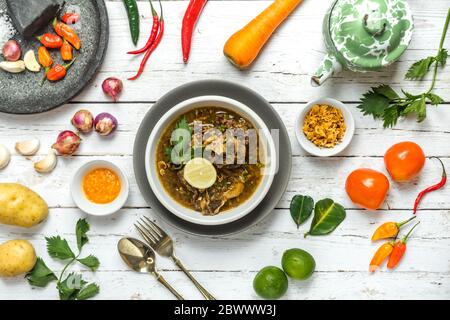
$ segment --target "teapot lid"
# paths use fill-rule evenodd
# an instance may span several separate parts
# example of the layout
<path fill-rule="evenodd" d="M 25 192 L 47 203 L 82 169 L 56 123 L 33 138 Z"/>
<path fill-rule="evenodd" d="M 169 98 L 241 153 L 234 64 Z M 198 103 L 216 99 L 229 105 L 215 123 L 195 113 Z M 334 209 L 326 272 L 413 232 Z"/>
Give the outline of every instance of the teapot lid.
<path fill-rule="evenodd" d="M 398 59 L 405 50 L 411 41 L 413 28 L 413 20 L 411 11 L 408 4 L 405 0 L 336 0 L 332 7 L 329 16 L 329 34 L 334 45 L 337 51 L 346 61 L 350 69 L 364 69 L 368 70 L 377 68 L 388 65 Z"/>

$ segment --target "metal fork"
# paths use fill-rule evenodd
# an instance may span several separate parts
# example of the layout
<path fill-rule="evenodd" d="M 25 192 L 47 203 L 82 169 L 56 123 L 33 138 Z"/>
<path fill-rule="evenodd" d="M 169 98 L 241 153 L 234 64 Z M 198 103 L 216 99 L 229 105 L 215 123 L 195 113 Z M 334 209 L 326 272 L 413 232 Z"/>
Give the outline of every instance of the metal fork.
<path fill-rule="evenodd" d="M 148 218 L 144 217 L 145 218 L 141 218 L 141 222 L 138 221 L 135 226 L 144 239 L 150 246 L 154 250 L 160 255 L 166 257 L 170 257 L 179 268 L 183 271 L 205 298 L 207 300 L 216 300 L 191 274 L 184 266 L 180 260 L 175 256 L 174 252 L 173 239 L 169 236 L 159 227 Z"/>

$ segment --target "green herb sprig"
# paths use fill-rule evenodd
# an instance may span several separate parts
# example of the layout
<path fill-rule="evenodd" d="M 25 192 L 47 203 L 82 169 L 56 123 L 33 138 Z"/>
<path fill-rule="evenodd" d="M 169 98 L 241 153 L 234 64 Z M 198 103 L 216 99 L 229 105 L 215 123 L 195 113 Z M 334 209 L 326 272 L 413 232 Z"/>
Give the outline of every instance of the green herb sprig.
<path fill-rule="evenodd" d="M 191 139 L 193 132 L 192 128 L 189 125 L 187 118 L 183 116 L 177 123 L 173 131 L 180 130 L 182 134 L 177 135 L 176 140 L 171 137 L 170 144 L 171 145 L 164 150 L 166 157 L 168 161 L 178 165 L 184 164 L 191 159 L 192 150 L 191 149 Z M 175 150 L 177 152 L 172 152 Z"/>
<path fill-rule="evenodd" d="M 448 51 L 443 48 L 450 20 L 450 8 L 449 8 L 437 54 L 415 62 L 408 70 L 405 77 L 407 79 L 414 80 L 421 79 L 428 74 L 433 65 L 433 71 L 432 82 L 429 89 L 425 92 L 420 94 L 412 94 L 402 90 L 403 97 L 399 96 L 390 86 L 386 85 L 371 88 L 371 90 L 364 94 L 358 107 L 364 115 L 372 115 L 374 119 L 382 119 L 384 128 L 391 127 L 396 125 L 400 117 L 405 117 L 411 114 L 416 114 L 418 122 L 422 122 L 426 117 L 426 104 L 437 105 L 442 103 L 443 99 L 432 92 L 435 86 L 439 67 L 443 67 L 446 63 L 448 55 Z"/>
<path fill-rule="evenodd" d="M 52 258 L 60 260 L 67 261 L 67 262 L 58 278 L 53 271 L 49 269 L 41 258 L 38 258 L 35 267 L 25 276 L 31 286 L 43 287 L 47 286 L 50 282 L 57 281 L 56 286 L 61 300 L 85 300 L 91 298 L 99 293 L 99 286 L 95 283 L 88 283 L 83 279 L 81 275 L 72 272 L 68 276 L 64 277 L 65 273 L 69 266 L 76 262 L 78 262 L 93 271 L 97 270 L 100 264 L 99 260 L 94 255 L 89 255 L 83 258 L 80 258 L 82 248 L 88 241 L 87 233 L 91 227 L 85 219 L 79 219 L 76 225 L 76 237 L 78 254 L 74 253 L 67 241 L 59 236 L 45 238 L 47 243 L 47 249 L 48 253 Z"/>

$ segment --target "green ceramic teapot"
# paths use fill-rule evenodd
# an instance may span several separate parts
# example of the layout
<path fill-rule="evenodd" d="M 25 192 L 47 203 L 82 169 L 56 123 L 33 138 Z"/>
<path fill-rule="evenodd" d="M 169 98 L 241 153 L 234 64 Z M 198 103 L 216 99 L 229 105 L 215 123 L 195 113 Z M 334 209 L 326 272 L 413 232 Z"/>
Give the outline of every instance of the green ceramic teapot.
<path fill-rule="evenodd" d="M 372 71 L 388 65 L 397 60 L 407 48 L 412 37 L 413 27 L 412 13 L 406 0 L 335 0 L 325 16 L 323 26 L 323 33 L 328 51 L 322 63 L 312 78 L 312 85 L 320 85 L 333 74 L 340 72 L 343 68 L 360 72 Z"/>

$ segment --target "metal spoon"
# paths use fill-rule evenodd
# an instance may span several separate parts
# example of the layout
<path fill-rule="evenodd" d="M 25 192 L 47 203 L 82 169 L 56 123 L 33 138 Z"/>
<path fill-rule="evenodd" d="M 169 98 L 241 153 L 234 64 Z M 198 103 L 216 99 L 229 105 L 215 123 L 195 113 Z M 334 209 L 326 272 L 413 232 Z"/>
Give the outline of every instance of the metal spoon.
<path fill-rule="evenodd" d="M 158 272 L 155 265 L 155 254 L 153 250 L 148 246 L 144 243 L 139 240 L 132 238 L 122 238 L 118 243 L 118 251 L 122 258 L 129 267 L 135 271 L 143 273 L 149 273 L 155 276 L 157 280 L 167 288 L 171 293 L 175 295 L 178 300 L 185 300 Z"/>

